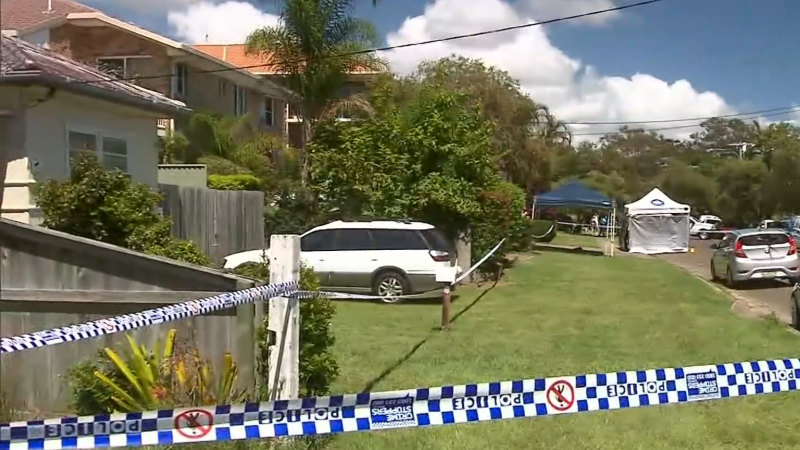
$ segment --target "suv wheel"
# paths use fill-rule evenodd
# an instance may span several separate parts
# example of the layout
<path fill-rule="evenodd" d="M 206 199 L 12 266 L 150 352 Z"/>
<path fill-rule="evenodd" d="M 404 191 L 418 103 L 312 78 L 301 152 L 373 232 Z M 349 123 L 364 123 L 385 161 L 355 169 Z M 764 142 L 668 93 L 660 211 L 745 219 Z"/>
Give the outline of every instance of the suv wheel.
<path fill-rule="evenodd" d="M 404 275 L 396 271 L 387 271 L 379 274 L 375 279 L 373 285 L 373 291 L 374 295 L 379 296 L 384 303 L 397 303 L 402 300 L 400 296 L 407 294 L 409 290 L 409 284 Z"/>
<path fill-rule="evenodd" d="M 699 233 L 699 238 L 702 240 L 706 240 L 709 238 L 709 234 L 706 232 L 704 231 Z"/>

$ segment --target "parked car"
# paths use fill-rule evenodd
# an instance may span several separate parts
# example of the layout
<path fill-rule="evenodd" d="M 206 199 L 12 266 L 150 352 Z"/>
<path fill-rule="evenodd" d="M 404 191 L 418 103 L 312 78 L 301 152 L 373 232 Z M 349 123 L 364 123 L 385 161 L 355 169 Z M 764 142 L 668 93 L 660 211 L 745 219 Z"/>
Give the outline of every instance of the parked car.
<path fill-rule="evenodd" d="M 690 230 L 690 236 L 695 236 L 702 240 L 722 238 L 731 227 L 724 227 L 722 221 L 719 217 L 712 215 L 702 215 L 696 219 L 692 217 L 689 218 L 691 227 Z"/>
<path fill-rule="evenodd" d="M 793 237 L 784 231 L 780 230 L 743 229 L 730 232 L 718 243 L 711 245 L 714 250 L 710 263 L 711 276 L 713 280 L 724 279 L 729 286 L 733 287 L 740 282 L 758 279 L 787 279 L 795 282 L 800 280 L 800 257 L 798 257 L 797 243 Z"/>
<path fill-rule="evenodd" d="M 790 298 L 792 315 L 791 318 L 791 326 L 796 330 L 800 331 L 800 283 L 796 283 L 792 291 Z"/>
<path fill-rule="evenodd" d="M 371 293 L 387 303 L 397 302 L 402 295 L 423 293 L 442 287 L 435 281 L 437 270 L 448 267 L 456 267 L 456 256 L 452 243 L 438 230 L 428 223 L 405 221 L 373 221 L 359 222 L 337 221 L 310 230 L 301 236 L 301 261 L 313 269 L 320 281 L 321 289 L 350 293 Z M 260 262 L 269 250 L 252 250 L 226 256 L 223 267 L 227 269 L 234 269 L 244 264 Z"/>

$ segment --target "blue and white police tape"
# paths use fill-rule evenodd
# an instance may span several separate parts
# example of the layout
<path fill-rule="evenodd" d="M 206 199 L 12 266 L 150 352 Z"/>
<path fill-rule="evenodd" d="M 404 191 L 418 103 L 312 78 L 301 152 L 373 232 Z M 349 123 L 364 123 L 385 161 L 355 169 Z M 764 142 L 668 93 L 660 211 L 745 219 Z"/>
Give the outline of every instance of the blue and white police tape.
<path fill-rule="evenodd" d="M 179 409 L 64 418 L 0 424 L 0 450 L 12 450 L 80 448 L 156 445 L 328 434 L 431 426 L 633 408 L 783 392 L 799 390 L 800 358 L 582 375 L 415 389 L 376 393 L 366 393 L 238 405 L 185 408 Z"/>
<path fill-rule="evenodd" d="M 185 302 L 114 317 L 106 318 L 79 324 L 10 337 L 0 338 L 0 354 L 37 348 L 90 338 L 153 325 L 204 314 L 282 295 L 294 293 L 300 285 L 296 280 L 291 282 L 272 284 Z"/>
<path fill-rule="evenodd" d="M 476 263 L 465 272 L 458 276 L 453 284 L 457 284 L 465 279 L 481 265 L 499 249 L 502 245 L 505 242 L 506 238 L 504 238 L 499 241 L 499 243 L 485 255 Z"/>

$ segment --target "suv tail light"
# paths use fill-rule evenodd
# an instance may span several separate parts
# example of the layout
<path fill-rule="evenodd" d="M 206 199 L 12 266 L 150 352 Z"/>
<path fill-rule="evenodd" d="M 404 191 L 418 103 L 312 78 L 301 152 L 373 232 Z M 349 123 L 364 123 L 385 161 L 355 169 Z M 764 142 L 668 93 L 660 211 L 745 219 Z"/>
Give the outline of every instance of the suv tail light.
<path fill-rule="evenodd" d="M 798 249 L 797 247 L 797 243 L 793 237 L 789 235 L 788 239 L 789 247 L 788 256 L 791 256 L 797 254 Z"/>
<path fill-rule="evenodd" d="M 441 262 L 449 262 L 451 258 L 450 253 L 446 251 L 432 250 L 429 253 L 431 257 L 434 261 Z"/>
<path fill-rule="evenodd" d="M 735 245 L 734 254 L 736 257 L 741 258 L 747 258 L 747 256 L 743 250 L 743 246 L 741 241 L 737 241 Z"/>

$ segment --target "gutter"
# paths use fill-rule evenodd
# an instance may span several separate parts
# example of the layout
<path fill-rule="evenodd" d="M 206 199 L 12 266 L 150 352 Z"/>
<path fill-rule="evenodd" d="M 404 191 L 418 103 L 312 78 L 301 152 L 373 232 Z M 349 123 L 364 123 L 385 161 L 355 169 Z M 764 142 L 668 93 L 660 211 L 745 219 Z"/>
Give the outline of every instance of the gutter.
<path fill-rule="evenodd" d="M 0 76 L 0 84 L 23 85 L 21 86 L 42 85 L 61 89 L 68 91 L 75 92 L 96 98 L 106 100 L 170 115 L 189 114 L 193 111 L 189 108 L 169 105 L 155 100 L 150 100 L 123 93 L 114 92 L 107 89 L 94 86 L 90 83 L 78 82 L 74 80 L 45 75 L 38 71 L 22 71 Z"/>

